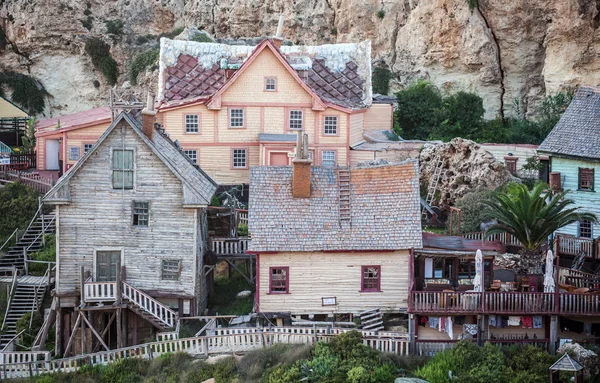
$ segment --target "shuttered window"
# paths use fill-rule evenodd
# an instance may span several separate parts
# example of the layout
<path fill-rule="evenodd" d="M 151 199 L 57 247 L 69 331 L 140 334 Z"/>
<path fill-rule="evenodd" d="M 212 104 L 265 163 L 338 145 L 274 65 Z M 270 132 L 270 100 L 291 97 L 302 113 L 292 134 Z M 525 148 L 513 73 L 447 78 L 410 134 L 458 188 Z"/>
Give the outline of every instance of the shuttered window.
<path fill-rule="evenodd" d="M 590 168 L 579 168 L 579 190 L 587 190 L 591 191 L 594 190 L 594 169 Z"/>
<path fill-rule="evenodd" d="M 134 175 L 134 151 L 132 150 L 113 149 L 112 158 L 112 174 L 113 188 L 118 189 L 133 189 Z"/>

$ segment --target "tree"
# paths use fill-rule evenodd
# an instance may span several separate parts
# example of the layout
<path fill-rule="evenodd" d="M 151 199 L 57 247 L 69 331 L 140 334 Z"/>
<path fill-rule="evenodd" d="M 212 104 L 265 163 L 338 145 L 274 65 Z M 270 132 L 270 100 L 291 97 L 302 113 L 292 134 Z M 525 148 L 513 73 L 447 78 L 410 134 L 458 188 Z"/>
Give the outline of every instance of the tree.
<path fill-rule="evenodd" d="M 27 152 L 34 152 L 36 144 L 35 131 L 35 127 L 37 123 L 37 119 L 34 117 L 28 119 L 25 134 L 22 141 L 23 143 L 23 149 Z"/>
<path fill-rule="evenodd" d="M 442 122 L 432 130 L 431 139 L 440 139 L 445 141 L 449 141 L 455 137 L 459 137 L 471 139 L 477 139 L 481 134 L 481 130 L 483 123 L 483 118 L 485 111 L 482 98 L 474 93 L 461 91 L 443 98 L 442 107 L 440 112 Z"/>
<path fill-rule="evenodd" d="M 547 192 L 549 186 L 543 183 L 537 183 L 531 191 L 524 184 L 511 184 L 506 191 L 491 196 L 490 200 L 483 203 L 491 209 L 490 215 L 499 222 L 486 229 L 486 237 L 499 233 L 508 233 L 520 241 L 523 247 L 521 251 L 521 268 L 525 271 L 539 268 L 542 262 L 541 247 L 554 232 L 563 227 L 581 220 L 588 220 L 596 223 L 599 219 L 593 214 L 579 211 L 575 208 L 573 200 L 565 198 L 568 192 L 561 192 L 550 196 Z"/>
<path fill-rule="evenodd" d="M 439 89 L 434 85 L 428 82 L 421 81 L 397 93 L 398 109 L 396 114 L 401 131 L 407 139 L 417 139 L 424 140 L 428 139 L 433 129 L 439 125 L 440 121 L 440 111 L 442 107 L 442 97 Z"/>
<path fill-rule="evenodd" d="M 0 246 L 16 228 L 25 229 L 37 210 L 38 206 L 38 193 L 31 187 L 16 182 L 14 183 L 9 183 L 0 189 L 0 217 Z"/>

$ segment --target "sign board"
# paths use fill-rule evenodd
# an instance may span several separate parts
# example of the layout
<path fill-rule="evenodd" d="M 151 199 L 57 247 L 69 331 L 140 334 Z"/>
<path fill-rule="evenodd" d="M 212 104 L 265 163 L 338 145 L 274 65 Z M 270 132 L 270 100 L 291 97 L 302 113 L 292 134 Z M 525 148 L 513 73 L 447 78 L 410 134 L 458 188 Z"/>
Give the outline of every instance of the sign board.
<path fill-rule="evenodd" d="M 337 305 L 337 301 L 336 297 L 322 297 L 322 306 L 332 306 Z"/>
<path fill-rule="evenodd" d="M 10 157 L 0 157 L 0 165 L 9 165 L 10 163 Z"/>

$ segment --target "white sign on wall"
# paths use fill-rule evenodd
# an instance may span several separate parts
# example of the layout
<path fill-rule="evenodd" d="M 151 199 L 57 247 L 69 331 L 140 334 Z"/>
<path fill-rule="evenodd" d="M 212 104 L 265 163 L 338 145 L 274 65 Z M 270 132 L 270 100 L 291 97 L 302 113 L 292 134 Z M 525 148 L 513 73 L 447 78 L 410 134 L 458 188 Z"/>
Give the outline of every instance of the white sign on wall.
<path fill-rule="evenodd" d="M 336 297 L 322 297 L 322 306 L 328 306 L 337 305 L 337 302 Z"/>

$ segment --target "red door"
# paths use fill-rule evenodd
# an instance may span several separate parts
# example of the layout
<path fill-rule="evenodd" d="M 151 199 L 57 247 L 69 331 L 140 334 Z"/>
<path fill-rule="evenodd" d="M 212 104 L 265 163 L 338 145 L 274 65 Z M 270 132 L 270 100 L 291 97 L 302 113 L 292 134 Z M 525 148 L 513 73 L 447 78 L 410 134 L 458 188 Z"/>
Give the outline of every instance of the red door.
<path fill-rule="evenodd" d="M 288 166 L 289 164 L 288 154 L 284 152 L 271 152 L 270 155 L 270 165 L 273 166 Z"/>

